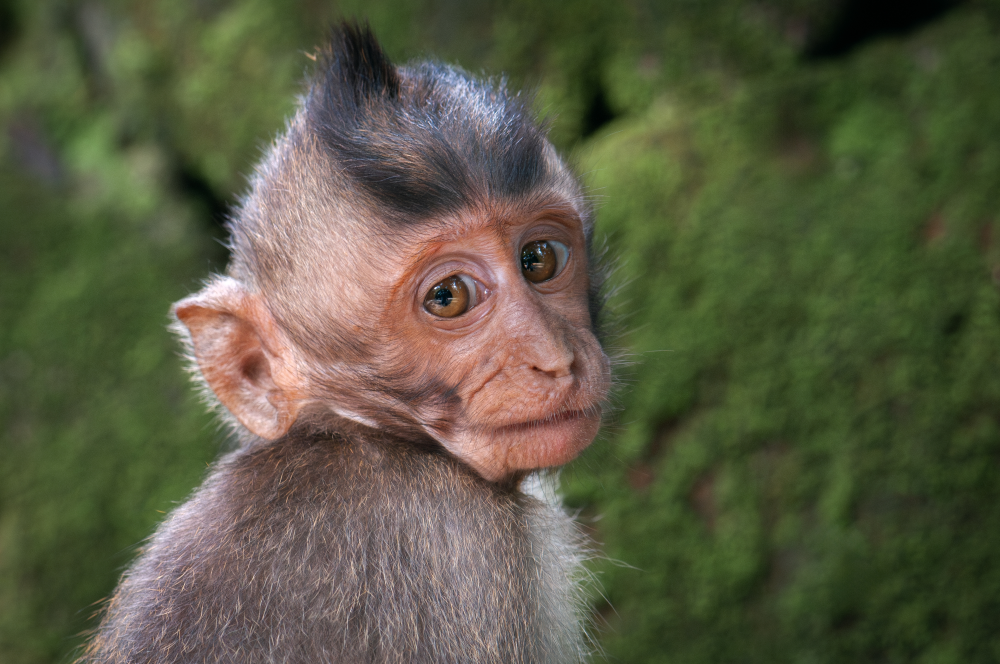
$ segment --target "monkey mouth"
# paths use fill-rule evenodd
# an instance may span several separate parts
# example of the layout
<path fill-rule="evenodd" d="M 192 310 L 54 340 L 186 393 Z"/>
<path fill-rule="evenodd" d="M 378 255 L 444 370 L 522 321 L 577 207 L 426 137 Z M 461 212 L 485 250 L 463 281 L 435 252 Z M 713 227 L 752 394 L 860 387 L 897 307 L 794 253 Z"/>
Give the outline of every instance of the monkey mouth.
<path fill-rule="evenodd" d="M 574 422 L 581 420 L 590 418 L 594 414 L 593 409 L 587 409 L 577 410 L 566 409 L 557 412 L 543 418 L 505 425 L 496 428 L 495 431 L 502 433 L 510 433 L 535 430 L 550 426 Z"/>

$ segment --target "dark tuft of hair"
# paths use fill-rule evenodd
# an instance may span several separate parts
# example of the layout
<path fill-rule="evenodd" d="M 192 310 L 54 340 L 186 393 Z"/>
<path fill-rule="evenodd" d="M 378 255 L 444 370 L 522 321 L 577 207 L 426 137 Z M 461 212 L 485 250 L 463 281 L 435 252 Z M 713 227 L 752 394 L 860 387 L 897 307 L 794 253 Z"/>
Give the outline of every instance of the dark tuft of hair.
<path fill-rule="evenodd" d="M 480 81 L 458 68 L 427 62 L 399 69 L 390 62 L 368 26 L 346 22 L 334 29 L 328 48 L 323 51 L 305 103 L 306 117 L 340 172 L 376 210 L 383 211 L 390 221 L 409 221 L 445 214 L 490 198 L 513 198 L 544 185 L 548 176 L 545 158 L 545 135 L 521 100 L 506 93 L 503 82 Z"/>
<path fill-rule="evenodd" d="M 327 97 L 324 102 L 346 111 L 356 113 L 369 104 L 376 103 L 383 98 L 390 101 L 398 100 L 400 89 L 399 74 L 378 43 L 369 25 L 345 22 L 333 30 L 329 47 L 322 63 L 327 72 L 327 85 L 323 86 Z M 329 85 L 333 81 L 338 81 L 338 85 Z"/>

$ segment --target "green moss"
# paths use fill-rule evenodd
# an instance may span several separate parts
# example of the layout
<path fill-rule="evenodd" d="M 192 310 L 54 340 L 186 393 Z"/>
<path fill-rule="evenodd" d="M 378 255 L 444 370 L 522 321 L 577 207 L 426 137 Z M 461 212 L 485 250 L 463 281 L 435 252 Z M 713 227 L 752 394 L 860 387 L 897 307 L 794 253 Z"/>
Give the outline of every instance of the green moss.
<path fill-rule="evenodd" d="M 601 565 L 608 598 L 615 609 L 604 641 L 611 659 L 622 661 L 721 662 L 991 661 L 1000 650 L 994 627 L 1000 580 L 992 561 L 1000 536 L 997 483 L 1000 398 L 1000 294 L 995 280 L 1000 111 L 998 25 L 971 11 L 910 39 L 875 45 L 844 61 L 749 81 L 723 105 L 654 104 L 642 119 L 612 127 L 586 147 L 580 160 L 604 200 L 599 219 L 616 252 L 628 257 L 621 270 L 630 331 L 621 342 L 636 355 L 619 429 L 568 473 L 573 501 L 604 517 L 595 526 L 609 556 L 634 567 Z"/>
<path fill-rule="evenodd" d="M 4 661 L 52 661 L 87 624 L 93 602 L 110 588 L 140 539 L 202 475 L 197 465 L 211 460 L 217 451 L 209 419 L 186 385 L 174 345 L 164 327 L 169 302 L 183 295 L 207 249 L 205 239 L 189 232 L 164 243 L 117 220 L 77 212 L 61 197 L 5 169 L 0 174 L 0 225 L 5 239 L 0 250 L 1 308 L 5 323 L 0 329 L 0 415 L 3 458 L 0 473 L 0 648 Z"/>
<path fill-rule="evenodd" d="M 624 314 L 622 411 L 597 445 L 563 473 L 568 493 L 614 563 L 596 561 L 610 605 L 595 599 L 608 658 L 628 662 L 989 662 L 1000 658 L 994 618 L 1000 614 L 1000 511 L 995 479 L 1000 457 L 1000 292 L 1000 234 L 996 186 L 1000 178 L 1000 4 L 975 1 L 912 36 L 880 40 L 841 60 L 805 63 L 797 54 L 833 17 L 837 3 L 796 0 L 697 2 L 343 2 L 237 0 L 181 3 L 8 2 L 16 27 L 0 52 L 0 493 L 0 660 L 16 664 L 65 660 L 92 612 L 158 519 L 198 483 L 222 438 L 187 383 L 165 326 L 167 307 L 223 261 L 210 209 L 236 196 L 259 153 L 290 111 L 311 51 L 336 13 L 367 14 L 392 55 L 403 60 L 432 53 L 476 71 L 508 72 L 514 87 L 539 86 L 538 108 L 553 119 L 552 139 L 572 152 L 599 202 L 599 226 L 620 261 L 617 309 Z"/>

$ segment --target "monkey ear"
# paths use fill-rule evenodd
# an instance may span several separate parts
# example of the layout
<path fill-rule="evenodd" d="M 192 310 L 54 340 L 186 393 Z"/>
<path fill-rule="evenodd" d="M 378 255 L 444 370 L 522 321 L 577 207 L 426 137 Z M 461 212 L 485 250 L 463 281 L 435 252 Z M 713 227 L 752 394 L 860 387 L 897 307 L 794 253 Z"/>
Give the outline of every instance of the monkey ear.
<path fill-rule="evenodd" d="M 230 278 L 221 278 L 211 283 L 202 291 L 176 303 L 171 310 L 180 324 L 175 326 L 180 334 L 188 339 L 195 360 L 202 377 L 221 403 L 251 432 L 266 439 L 275 439 L 285 434 L 294 422 L 301 407 L 292 351 L 259 296 L 249 293 L 236 281 Z"/>

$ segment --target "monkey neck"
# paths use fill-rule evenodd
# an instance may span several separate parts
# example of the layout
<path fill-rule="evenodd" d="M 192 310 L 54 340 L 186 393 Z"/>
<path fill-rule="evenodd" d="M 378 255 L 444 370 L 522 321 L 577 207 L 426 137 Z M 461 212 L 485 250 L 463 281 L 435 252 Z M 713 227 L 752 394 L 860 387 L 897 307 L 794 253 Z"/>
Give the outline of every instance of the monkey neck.
<path fill-rule="evenodd" d="M 94 649 L 118 633 L 141 633 L 135 652 L 157 652 L 174 647 L 209 660 L 225 661 L 252 639 L 276 651 L 270 661 L 286 661 L 277 656 L 293 652 L 295 661 L 382 662 L 579 662 L 585 650 L 579 615 L 578 578 L 581 557 L 574 525 L 557 506 L 521 492 L 514 483 L 488 483 L 447 454 L 358 427 L 340 429 L 300 427 L 281 439 L 235 451 L 220 461 L 201 490 L 165 522 L 119 588 Z M 123 629 L 122 623 L 138 623 L 139 630 Z"/>
<path fill-rule="evenodd" d="M 362 440 L 382 447 L 393 456 L 400 455 L 407 460 L 426 455 L 450 460 L 456 474 L 467 474 L 478 479 L 484 484 L 492 484 L 491 491 L 522 494 L 521 487 L 532 472 L 520 470 L 515 471 L 500 480 L 490 481 L 482 478 L 445 448 L 441 443 L 430 436 L 421 428 L 415 425 L 409 428 L 381 429 L 362 424 L 327 411 L 305 412 L 282 440 L 287 441 L 339 440 Z M 260 448 L 273 446 L 277 443 L 259 437 L 242 428 L 239 437 L 243 448 Z"/>

